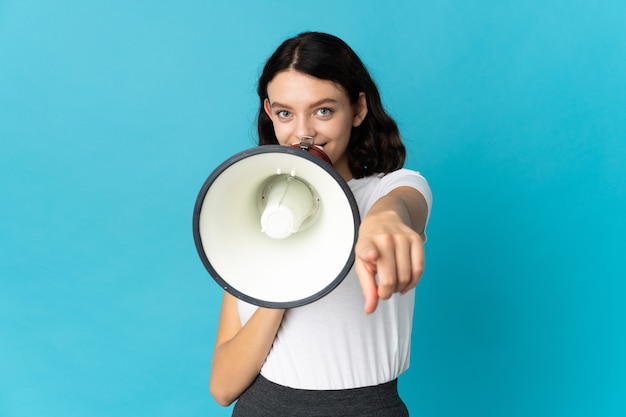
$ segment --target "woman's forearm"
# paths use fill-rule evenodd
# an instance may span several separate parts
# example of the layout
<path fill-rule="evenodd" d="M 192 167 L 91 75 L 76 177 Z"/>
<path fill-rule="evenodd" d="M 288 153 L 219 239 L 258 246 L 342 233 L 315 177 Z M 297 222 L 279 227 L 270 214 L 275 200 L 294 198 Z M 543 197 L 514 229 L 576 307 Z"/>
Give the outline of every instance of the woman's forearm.
<path fill-rule="evenodd" d="M 222 340 L 217 341 L 213 356 L 210 383 L 210 392 L 219 404 L 226 406 L 236 400 L 240 395 L 256 378 L 270 350 L 284 314 L 285 310 L 258 308 L 246 324 L 230 338 Z"/>

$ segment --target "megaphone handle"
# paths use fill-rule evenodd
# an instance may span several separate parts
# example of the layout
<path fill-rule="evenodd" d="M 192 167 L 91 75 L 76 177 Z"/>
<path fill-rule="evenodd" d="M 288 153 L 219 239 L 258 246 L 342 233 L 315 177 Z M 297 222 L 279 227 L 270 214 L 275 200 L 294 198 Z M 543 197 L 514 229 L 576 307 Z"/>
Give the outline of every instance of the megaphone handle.
<path fill-rule="evenodd" d="M 322 159 L 332 167 L 332 163 L 328 155 L 324 151 L 317 147 L 312 145 L 313 142 L 307 142 L 303 140 L 298 144 L 293 144 L 292 146 L 306 151 Z M 305 138 L 310 138 L 308 137 L 302 137 Z"/>
<path fill-rule="evenodd" d="M 303 150 L 307 150 L 308 151 L 314 144 L 315 140 L 313 136 L 302 136 L 300 139 L 299 147 Z"/>

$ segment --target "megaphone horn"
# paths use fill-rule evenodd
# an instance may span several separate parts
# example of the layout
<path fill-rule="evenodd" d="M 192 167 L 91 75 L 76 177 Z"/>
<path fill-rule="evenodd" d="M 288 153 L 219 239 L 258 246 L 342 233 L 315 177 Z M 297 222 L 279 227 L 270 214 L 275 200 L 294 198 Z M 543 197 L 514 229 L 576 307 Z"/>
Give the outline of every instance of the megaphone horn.
<path fill-rule="evenodd" d="M 193 222 L 194 241 L 201 260 L 210 274 L 221 287 L 238 298 L 256 305 L 274 308 L 289 308 L 308 304 L 328 294 L 344 279 L 354 263 L 354 251 L 360 219 L 357 205 L 348 185 L 332 166 L 329 157 L 306 137 L 296 146 L 265 145 L 243 151 L 226 160 L 211 173 L 200 190 L 194 209 Z M 312 253 L 320 260 L 314 263 L 308 262 Z"/>

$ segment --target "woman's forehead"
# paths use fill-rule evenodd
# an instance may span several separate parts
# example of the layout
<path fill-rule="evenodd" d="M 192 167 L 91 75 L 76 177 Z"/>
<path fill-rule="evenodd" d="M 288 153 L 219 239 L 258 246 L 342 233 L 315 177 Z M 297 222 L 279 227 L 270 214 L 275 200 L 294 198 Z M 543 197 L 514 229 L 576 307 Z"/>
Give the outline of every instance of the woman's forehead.
<path fill-rule="evenodd" d="M 341 85 L 329 80 L 325 80 L 294 70 L 287 70 L 279 73 L 268 83 L 267 91 L 271 104 L 277 102 L 283 104 L 296 103 L 300 104 L 313 103 L 322 100 L 332 100 L 339 103 L 350 100 L 345 90 Z"/>

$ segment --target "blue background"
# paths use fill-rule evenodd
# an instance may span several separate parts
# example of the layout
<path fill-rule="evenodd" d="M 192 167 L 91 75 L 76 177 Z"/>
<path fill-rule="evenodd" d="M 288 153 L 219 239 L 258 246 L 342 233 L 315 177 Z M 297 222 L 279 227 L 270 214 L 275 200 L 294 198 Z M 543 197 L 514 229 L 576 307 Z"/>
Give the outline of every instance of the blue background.
<path fill-rule="evenodd" d="M 428 176 L 436 199 L 429 231 L 427 272 L 418 286 L 411 369 L 401 377 L 401 392 L 413 414 L 423 416 L 626 416 L 626 269 L 624 265 L 626 194 L 626 3 L 620 0 L 595 1 L 559 0 L 339 2 L 169 1 L 4 1 L 0 1 L 0 411 L 2 417 L 132 416 L 225 416 L 230 414 L 211 400 L 207 385 L 221 292 L 200 264 L 191 235 L 191 216 L 197 192 L 212 169 L 232 154 L 255 145 L 256 80 L 264 61 L 283 39 L 305 30 L 329 31 L 345 39 L 363 58 L 379 85 L 386 106 L 399 123 L 409 149 L 408 165 Z"/>

